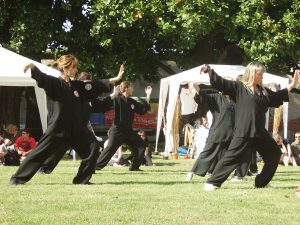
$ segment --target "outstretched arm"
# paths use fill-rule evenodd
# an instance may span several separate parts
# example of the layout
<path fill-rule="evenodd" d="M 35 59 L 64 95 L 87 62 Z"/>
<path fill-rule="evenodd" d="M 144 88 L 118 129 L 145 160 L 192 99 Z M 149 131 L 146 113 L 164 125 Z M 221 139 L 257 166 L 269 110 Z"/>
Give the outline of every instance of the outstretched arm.
<path fill-rule="evenodd" d="M 112 84 L 122 79 L 123 75 L 125 71 L 125 68 L 123 63 L 120 67 L 118 75 L 116 77 L 112 78 L 109 79 L 109 83 Z"/>
<path fill-rule="evenodd" d="M 23 71 L 25 72 L 23 73 L 26 73 L 28 69 L 32 69 L 36 66 L 32 63 L 29 63 L 29 64 L 25 66 Z"/>

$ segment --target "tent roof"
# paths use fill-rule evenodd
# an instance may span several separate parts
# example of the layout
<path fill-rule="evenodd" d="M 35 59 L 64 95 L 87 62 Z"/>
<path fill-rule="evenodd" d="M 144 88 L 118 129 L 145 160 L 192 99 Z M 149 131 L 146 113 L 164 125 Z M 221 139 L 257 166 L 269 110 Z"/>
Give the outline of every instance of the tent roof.
<path fill-rule="evenodd" d="M 30 72 L 24 74 L 23 70 L 25 66 L 26 65 L 32 62 L 33 63 L 43 72 L 50 75 L 58 77 L 59 76 L 59 72 L 47 66 L 10 51 L 4 48 L 0 47 L 0 60 L 2 67 L 1 65 L 0 75 L 1 85 L 4 86 L 35 86 L 36 84 L 35 80 L 33 80 L 30 76 Z"/>
<path fill-rule="evenodd" d="M 168 77 L 161 80 L 164 84 L 164 82 L 170 83 L 168 82 L 176 83 L 191 82 L 200 82 L 206 84 L 210 84 L 209 80 L 209 76 L 206 74 L 201 74 L 199 73 L 200 69 L 200 66 L 193 68 Z M 240 65 L 222 65 L 210 64 L 211 67 L 219 74 L 223 77 L 231 77 L 235 80 L 238 75 L 244 74 L 245 67 Z M 264 84 L 276 83 L 281 84 L 282 89 L 288 85 L 288 78 L 283 77 L 275 75 L 268 73 L 264 73 L 264 81 L 263 79 Z"/>

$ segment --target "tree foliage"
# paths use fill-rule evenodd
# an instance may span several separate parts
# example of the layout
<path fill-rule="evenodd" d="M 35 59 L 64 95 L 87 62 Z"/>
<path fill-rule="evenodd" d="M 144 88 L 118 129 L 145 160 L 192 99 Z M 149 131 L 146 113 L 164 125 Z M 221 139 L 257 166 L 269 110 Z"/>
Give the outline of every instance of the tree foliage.
<path fill-rule="evenodd" d="M 256 60 L 263 62 L 271 71 L 279 73 L 286 73 L 288 65 L 299 62 L 299 33 L 300 27 L 299 0 L 235 0 L 231 1 L 209 0 L 146 0 L 142 1 L 134 0 L 46 0 L 42 1 L 32 0 L 5 0 L 1 2 L 0 33 L 0 44 L 35 59 L 56 57 L 62 54 L 69 53 L 75 54 L 80 60 L 81 64 L 80 70 L 90 71 L 102 78 L 116 74 L 119 66 L 122 62 L 126 62 L 126 78 L 133 80 L 143 78 L 149 80 L 155 80 L 159 79 L 156 72 L 162 60 L 175 60 L 183 69 L 203 63 L 225 63 L 238 64 Z"/>

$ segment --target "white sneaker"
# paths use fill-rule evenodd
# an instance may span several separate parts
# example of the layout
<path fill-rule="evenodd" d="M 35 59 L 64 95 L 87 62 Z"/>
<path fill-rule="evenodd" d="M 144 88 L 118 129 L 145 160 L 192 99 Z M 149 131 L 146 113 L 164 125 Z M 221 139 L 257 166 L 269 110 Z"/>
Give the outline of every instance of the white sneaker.
<path fill-rule="evenodd" d="M 208 183 L 204 183 L 204 191 L 208 192 L 209 191 L 213 191 L 217 189 L 218 187 L 212 184 Z"/>
<path fill-rule="evenodd" d="M 185 179 L 186 182 L 192 182 L 193 176 L 193 172 L 188 172 Z"/>
<path fill-rule="evenodd" d="M 231 179 L 232 182 L 236 182 L 247 181 L 247 178 L 243 177 L 233 176 Z"/>

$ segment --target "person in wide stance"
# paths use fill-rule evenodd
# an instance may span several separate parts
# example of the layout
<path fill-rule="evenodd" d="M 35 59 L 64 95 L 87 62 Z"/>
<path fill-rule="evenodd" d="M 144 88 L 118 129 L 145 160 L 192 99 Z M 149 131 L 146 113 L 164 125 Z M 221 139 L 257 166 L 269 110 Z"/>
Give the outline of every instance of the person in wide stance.
<path fill-rule="evenodd" d="M 82 105 L 85 102 L 95 98 L 103 92 L 109 92 L 107 85 L 109 80 L 103 81 L 89 82 L 85 83 L 81 81 L 73 80 L 76 74 L 78 62 L 77 58 L 72 55 L 63 55 L 52 64 L 52 67 L 56 69 L 61 73 L 60 77 L 49 76 L 40 71 L 35 65 L 31 63 L 24 67 L 24 72 L 31 69 L 31 77 L 36 80 L 39 87 L 44 89 L 46 93 L 53 101 L 53 113 L 48 123 L 48 127 L 38 143 L 35 149 L 28 154 L 14 175 L 10 178 L 10 184 L 14 185 L 23 184 L 29 181 L 35 174 L 43 164 L 46 159 L 56 151 L 61 151 L 62 147 L 66 149 L 70 147 L 76 150 L 82 160 L 77 174 L 73 180 L 73 184 L 90 184 L 89 180 L 94 172 L 97 158 L 99 154 L 99 145 L 94 135 L 88 129 L 83 120 Z M 114 80 L 115 78 L 109 79 Z"/>
<path fill-rule="evenodd" d="M 211 176 L 205 184 L 204 191 L 212 191 L 221 186 L 236 167 L 247 150 L 252 147 L 257 150 L 262 157 L 265 163 L 260 174 L 256 175 L 254 187 L 261 188 L 267 186 L 273 177 L 276 171 L 281 154 L 281 151 L 274 140 L 265 128 L 265 114 L 269 107 L 277 107 L 290 100 L 288 94 L 299 80 L 300 72 L 298 69 L 295 73 L 292 82 L 287 88 L 274 92 L 264 87 L 262 83 L 265 67 L 261 64 L 257 62 L 251 62 L 246 68 L 243 76 L 242 81 L 230 81 L 222 78 L 212 69 L 207 64 L 201 67 L 200 72 L 204 72 L 209 74 L 212 87 L 222 92 L 228 93 L 232 98 L 236 99 L 235 129 L 233 137 L 229 146 L 222 158 L 217 164 Z"/>
<path fill-rule="evenodd" d="M 126 143 L 130 148 L 132 152 L 132 163 L 129 169 L 131 171 L 140 171 L 140 166 L 144 157 L 144 153 L 147 146 L 144 140 L 133 130 L 132 125 L 135 112 L 142 115 L 148 112 L 151 108 L 149 104 L 152 90 L 152 86 L 148 86 L 145 90 L 146 94 L 146 103 L 141 103 L 131 98 L 134 90 L 133 83 L 129 81 L 123 81 L 120 85 L 121 94 L 114 98 L 111 103 L 114 103 L 115 116 L 114 121 L 111 127 L 110 135 L 107 147 L 101 152 L 100 156 L 97 161 L 96 170 L 100 170 L 104 168 L 108 163 L 117 150 L 122 144 Z"/>

